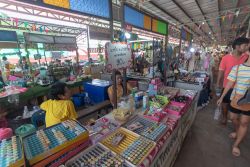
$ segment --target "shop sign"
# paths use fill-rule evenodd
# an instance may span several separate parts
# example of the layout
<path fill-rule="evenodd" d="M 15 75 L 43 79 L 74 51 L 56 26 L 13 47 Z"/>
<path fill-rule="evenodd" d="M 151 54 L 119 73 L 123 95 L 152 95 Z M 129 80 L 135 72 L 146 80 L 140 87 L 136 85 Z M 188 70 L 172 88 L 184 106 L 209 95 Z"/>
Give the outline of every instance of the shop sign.
<path fill-rule="evenodd" d="M 109 70 L 116 69 L 126 68 L 130 66 L 131 62 L 131 50 L 129 45 L 125 43 L 110 43 L 110 42 L 105 45 L 106 52 L 107 66 L 108 71 Z"/>

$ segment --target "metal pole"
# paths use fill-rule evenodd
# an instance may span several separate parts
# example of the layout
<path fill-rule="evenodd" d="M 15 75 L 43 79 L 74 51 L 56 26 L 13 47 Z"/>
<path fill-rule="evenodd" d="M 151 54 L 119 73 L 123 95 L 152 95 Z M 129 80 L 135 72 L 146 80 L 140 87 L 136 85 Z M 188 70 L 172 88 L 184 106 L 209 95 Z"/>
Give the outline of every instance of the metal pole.
<path fill-rule="evenodd" d="M 123 96 L 126 96 L 127 94 L 127 87 L 126 74 L 126 68 L 124 68 L 123 71 Z"/>
<path fill-rule="evenodd" d="M 114 35 L 113 22 L 113 12 L 112 5 L 112 1 L 110 1 L 110 40 L 112 43 L 114 39 Z"/>
<path fill-rule="evenodd" d="M 113 98 L 114 102 L 114 109 L 117 109 L 117 90 L 116 75 L 116 70 L 114 69 L 112 73 L 113 83 L 113 96 L 114 100 Z"/>
<path fill-rule="evenodd" d="M 167 48 L 168 40 L 168 36 L 165 36 L 165 45 L 164 49 L 165 53 L 163 62 L 164 64 L 164 77 L 163 75 L 164 83 L 165 87 L 167 84 L 167 78 L 168 80 L 167 74 L 168 69 L 169 71 L 168 67 L 167 62 L 168 64 L 170 60 L 166 58 L 170 57 L 170 55 L 167 55 Z"/>
<path fill-rule="evenodd" d="M 249 38 L 250 36 L 250 18 L 249 21 L 247 32 L 246 37 Z"/>
<path fill-rule="evenodd" d="M 79 75 L 80 68 L 79 61 L 79 56 L 78 47 L 76 45 L 76 61 L 77 65 L 76 63 L 77 69 L 76 74 Z"/>
<path fill-rule="evenodd" d="M 153 48 L 153 66 L 152 64 L 153 72 L 153 79 L 155 74 L 154 69 L 154 62 L 155 64 L 154 60 L 155 61 L 154 57 L 155 51 L 154 52 L 155 48 L 155 38 L 153 36 L 153 46 L 152 44 Z"/>
<path fill-rule="evenodd" d="M 182 28 L 181 30 L 180 36 L 179 49 L 179 57 L 181 53 L 182 41 Z"/>
<path fill-rule="evenodd" d="M 88 59 L 89 62 L 90 58 L 90 52 L 89 43 L 90 39 L 89 30 L 89 26 L 87 26 L 87 49 Z"/>

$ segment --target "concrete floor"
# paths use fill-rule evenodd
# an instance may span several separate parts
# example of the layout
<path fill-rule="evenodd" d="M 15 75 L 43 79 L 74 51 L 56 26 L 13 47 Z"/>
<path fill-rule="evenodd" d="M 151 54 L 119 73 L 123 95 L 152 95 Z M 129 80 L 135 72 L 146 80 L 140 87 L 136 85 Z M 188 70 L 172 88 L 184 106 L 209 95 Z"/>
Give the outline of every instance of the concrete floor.
<path fill-rule="evenodd" d="M 231 122 L 227 127 L 221 125 L 213 119 L 215 107 L 214 102 L 198 112 L 196 119 L 187 136 L 183 144 L 182 148 L 176 161 L 174 167 L 250 167 L 250 129 L 247 136 L 243 142 L 240 146 L 241 150 L 241 157 L 237 158 L 231 155 L 231 145 L 233 144 L 233 140 L 228 138 L 228 134 L 233 130 Z"/>

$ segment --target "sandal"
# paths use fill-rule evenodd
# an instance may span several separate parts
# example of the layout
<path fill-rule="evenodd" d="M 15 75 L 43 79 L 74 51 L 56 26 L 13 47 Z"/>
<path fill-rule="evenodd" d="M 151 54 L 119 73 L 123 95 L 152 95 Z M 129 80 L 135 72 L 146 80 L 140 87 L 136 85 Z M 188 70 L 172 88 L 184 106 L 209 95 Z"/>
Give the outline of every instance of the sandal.
<path fill-rule="evenodd" d="M 234 139 L 238 138 L 237 137 L 237 136 L 236 132 L 233 132 L 229 134 L 229 138 Z"/>
<path fill-rule="evenodd" d="M 232 150 L 232 154 L 237 157 L 239 157 L 241 153 L 239 147 L 237 147 L 233 146 Z"/>

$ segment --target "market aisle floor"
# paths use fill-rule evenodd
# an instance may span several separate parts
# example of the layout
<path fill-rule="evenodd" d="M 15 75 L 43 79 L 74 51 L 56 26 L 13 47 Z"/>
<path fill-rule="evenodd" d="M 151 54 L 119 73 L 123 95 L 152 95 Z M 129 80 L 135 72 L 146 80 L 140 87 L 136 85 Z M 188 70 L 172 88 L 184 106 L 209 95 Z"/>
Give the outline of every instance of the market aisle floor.
<path fill-rule="evenodd" d="M 174 167 L 250 167 L 250 129 L 246 138 L 240 147 L 241 149 L 241 157 L 237 158 L 231 155 L 231 146 L 234 140 L 229 139 L 228 135 L 232 130 L 232 125 L 233 124 L 229 123 L 228 127 L 223 126 L 213 119 L 213 116 L 215 107 L 214 103 L 208 105 L 208 106 L 198 112 L 196 119 L 185 140 L 183 146 L 175 163 Z"/>

